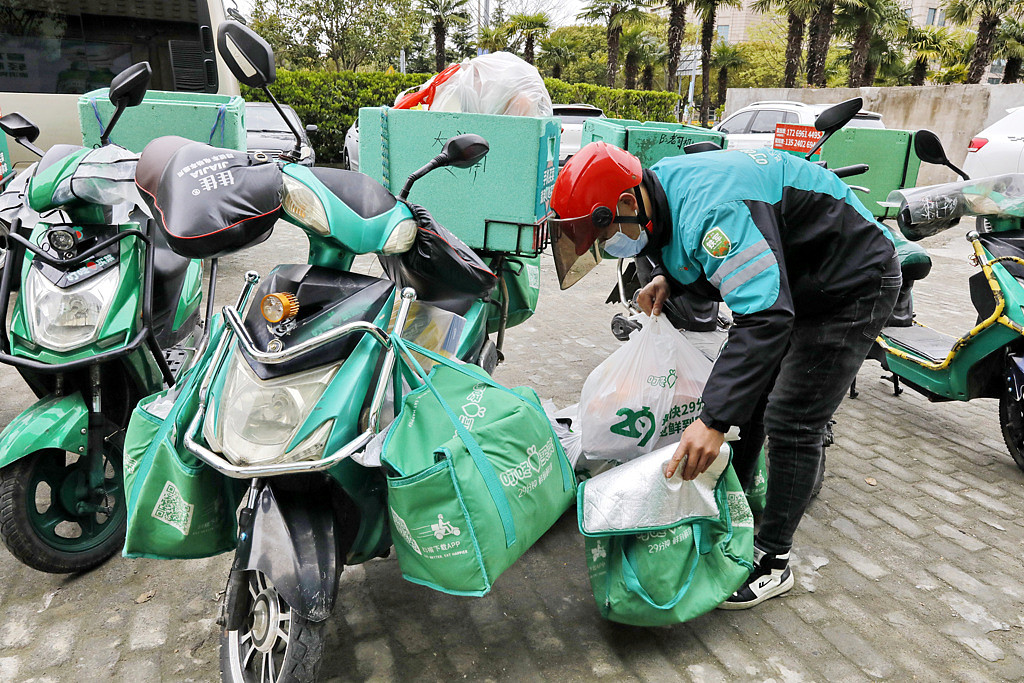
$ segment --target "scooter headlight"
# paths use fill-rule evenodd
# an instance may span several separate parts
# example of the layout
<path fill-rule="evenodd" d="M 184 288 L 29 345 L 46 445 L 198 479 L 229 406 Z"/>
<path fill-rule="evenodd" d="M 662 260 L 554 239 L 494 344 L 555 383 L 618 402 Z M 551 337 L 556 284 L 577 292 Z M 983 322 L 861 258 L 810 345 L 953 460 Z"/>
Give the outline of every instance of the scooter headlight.
<path fill-rule="evenodd" d="M 224 385 L 217 415 L 209 413 L 204 425 L 204 436 L 211 445 L 220 449 L 228 460 L 237 465 L 255 465 L 317 459 L 322 457 L 334 420 L 328 420 L 290 451 L 285 451 L 336 374 L 339 365 L 307 371 L 269 380 L 262 380 L 256 376 L 240 352 L 235 350 Z"/>
<path fill-rule="evenodd" d="M 414 219 L 405 219 L 397 224 L 389 236 L 382 250 L 383 254 L 388 255 L 399 254 L 408 251 L 413 245 L 418 232 L 418 225 Z"/>
<path fill-rule="evenodd" d="M 328 235 L 330 231 L 327 214 L 322 202 L 309 187 L 297 180 L 285 174 L 283 178 L 284 195 L 283 200 L 283 210 L 289 216 L 322 235 Z"/>
<path fill-rule="evenodd" d="M 50 282 L 38 268 L 31 268 L 25 282 L 25 305 L 31 334 L 40 345 L 55 351 L 67 351 L 95 341 L 116 295 L 119 281 L 119 268 L 112 267 L 100 274 L 65 288 L 61 288 Z"/>

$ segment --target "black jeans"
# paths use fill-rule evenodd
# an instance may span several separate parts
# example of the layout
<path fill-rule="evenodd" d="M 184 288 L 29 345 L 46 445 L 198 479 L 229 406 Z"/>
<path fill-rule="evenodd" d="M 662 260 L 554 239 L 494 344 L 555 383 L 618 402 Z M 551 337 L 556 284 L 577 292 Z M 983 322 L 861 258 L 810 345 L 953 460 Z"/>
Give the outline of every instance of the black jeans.
<path fill-rule="evenodd" d="M 773 384 L 756 409 L 754 419 L 741 427 L 741 441 L 734 455 L 735 468 L 742 484 L 749 485 L 764 433 L 768 440 L 768 481 L 766 505 L 755 541 L 758 548 L 770 554 L 784 554 L 790 550 L 795 532 L 810 500 L 818 469 L 823 466 L 822 443 L 826 426 L 854 380 L 874 340 L 890 315 L 900 289 L 901 279 L 898 262 L 894 259 L 884 275 L 879 293 L 856 299 L 824 315 L 796 320 L 787 351 L 781 361 Z"/>

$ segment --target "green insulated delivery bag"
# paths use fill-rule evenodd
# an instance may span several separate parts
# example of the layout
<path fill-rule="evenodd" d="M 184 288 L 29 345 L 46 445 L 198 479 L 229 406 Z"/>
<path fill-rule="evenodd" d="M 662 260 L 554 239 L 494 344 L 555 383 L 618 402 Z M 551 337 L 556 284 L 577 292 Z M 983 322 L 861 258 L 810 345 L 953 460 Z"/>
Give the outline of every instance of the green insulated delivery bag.
<path fill-rule="evenodd" d="M 235 513 L 242 491 L 237 488 L 241 484 L 220 474 L 188 452 L 183 445 L 183 436 L 197 410 L 199 387 L 223 326 L 215 318 L 206 354 L 173 387 L 142 400 L 133 412 L 125 438 L 124 477 L 128 519 L 124 556 L 164 559 L 189 559 L 206 557 L 234 549 L 236 542 L 236 524 Z"/>
<path fill-rule="evenodd" d="M 494 305 L 488 315 L 488 332 L 493 333 L 498 331 L 501 314 L 501 306 L 507 291 L 508 311 L 507 327 L 512 327 L 520 324 L 530 318 L 535 312 L 539 297 L 540 281 L 540 257 L 517 257 L 511 256 L 503 263 L 500 275 L 501 283 L 492 296 Z"/>
<path fill-rule="evenodd" d="M 452 594 L 479 596 L 488 593 L 494 580 L 545 533 L 574 500 L 576 486 L 572 470 L 533 389 L 526 388 L 509 389 L 501 386 L 476 366 L 458 364 L 411 343 L 394 338 L 404 358 L 406 375 L 412 384 L 423 384 L 404 397 L 401 410 L 385 438 L 381 458 L 386 471 L 392 535 L 402 573 L 407 580 Z M 435 362 L 428 377 L 409 349 Z"/>
<path fill-rule="evenodd" d="M 593 594 L 604 619 L 637 626 L 667 625 L 687 621 L 713 609 L 744 584 L 752 569 L 753 543 L 753 518 L 731 463 L 728 445 L 706 471 L 691 482 L 683 481 L 678 472 L 670 481 L 664 478 L 664 465 L 674 452 L 674 444 L 607 471 L 581 483 L 578 499 L 579 528 L 585 537 L 586 558 Z"/>

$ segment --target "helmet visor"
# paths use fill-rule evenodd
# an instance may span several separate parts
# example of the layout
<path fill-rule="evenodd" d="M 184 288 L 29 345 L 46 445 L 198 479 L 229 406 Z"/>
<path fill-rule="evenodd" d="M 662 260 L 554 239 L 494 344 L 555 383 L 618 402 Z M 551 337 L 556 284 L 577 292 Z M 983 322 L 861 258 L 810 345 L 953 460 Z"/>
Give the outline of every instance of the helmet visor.
<path fill-rule="evenodd" d="M 560 287 L 563 291 L 577 282 L 600 262 L 601 258 L 597 247 L 591 237 L 589 246 L 585 246 L 582 253 L 578 252 L 577 240 L 570 237 L 568 232 L 561 230 L 558 224 L 564 224 L 568 222 L 553 219 L 548 222 L 551 238 L 552 252 Z"/>

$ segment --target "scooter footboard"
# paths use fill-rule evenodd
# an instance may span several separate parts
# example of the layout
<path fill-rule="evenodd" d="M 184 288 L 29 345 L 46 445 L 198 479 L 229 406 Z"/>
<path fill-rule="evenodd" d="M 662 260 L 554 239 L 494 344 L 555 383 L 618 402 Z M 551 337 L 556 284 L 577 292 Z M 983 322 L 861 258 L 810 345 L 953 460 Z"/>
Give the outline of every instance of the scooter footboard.
<path fill-rule="evenodd" d="M 239 529 L 239 542 L 233 571 L 258 570 L 269 578 L 279 593 L 296 613 L 311 621 L 320 622 L 330 615 L 336 602 L 339 578 L 343 570 L 345 554 L 351 543 L 356 525 L 345 504 L 338 505 L 334 498 L 344 493 L 327 483 L 299 487 L 281 486 L 272 481 L 263 487 L 247 525 L 245 519 Z"/>

